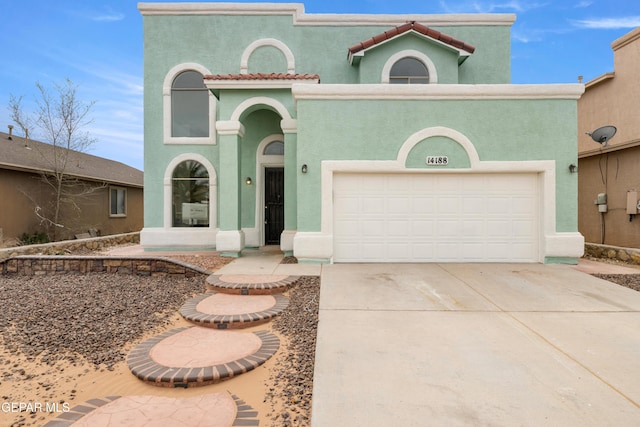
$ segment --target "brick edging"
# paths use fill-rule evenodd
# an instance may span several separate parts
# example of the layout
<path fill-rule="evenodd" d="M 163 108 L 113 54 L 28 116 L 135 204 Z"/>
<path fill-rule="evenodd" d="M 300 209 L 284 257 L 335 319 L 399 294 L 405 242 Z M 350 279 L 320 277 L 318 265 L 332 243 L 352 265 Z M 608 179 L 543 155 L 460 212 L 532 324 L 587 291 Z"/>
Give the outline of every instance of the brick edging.
<path fill-rule="evenodd" d="M 288 305 L 289 299 L 281 294 L 275 294 L 271 295 L 275 300 L 274 305 L 268 309 L 259 312 L 255 312 L 232 315 L 220 315 L 204 313 L 197 310 L 197 305 L 205 299 L 216 294 L 215 290 L 207 293 L 199 295 L 187 301 L 180 309 L 180 313 L 182 317 L 198 326 L 220 329 L 237 329 L 250 327 L 259 325 L 267 322 L 282 312 Z M 240 298 L 251 298 L 251 296 L 237 296 Z"/>
<path fill-rule="evenodd" d="M 127 357 L 127 364 L 133 375 L 149 384 L 162 387 L 193 387 L 214 384 L 252 370 L 265 363 L 278 350 L 280 343 L 278 336 L 266 331 L 253 332 L 263 343 L 255 353 L 233 361 L 218 365 L 203 367 L 168 367 L 155 362 L 150 355 L 151 349 L 161 341 L 171 336 L 195 326 L 190 326 L 167 331 L 137 345 Z"/>
<path fill-rule="evenodd" d="M 228 282 L 221 279 L 222 275 L 212 274 L 206 280 L 207 289 L 227 294 L 250 295 L 265 295 L 281 293 L 285 291 L 301 277 L 298 276 L 289 276 L 277 281 L 260 281 L 245 283 Z M 256 279 L 265 277 L 265 275 L 255 275 Z M 234 276 L 232 275 L 223 275 L 226 276 Z"/>

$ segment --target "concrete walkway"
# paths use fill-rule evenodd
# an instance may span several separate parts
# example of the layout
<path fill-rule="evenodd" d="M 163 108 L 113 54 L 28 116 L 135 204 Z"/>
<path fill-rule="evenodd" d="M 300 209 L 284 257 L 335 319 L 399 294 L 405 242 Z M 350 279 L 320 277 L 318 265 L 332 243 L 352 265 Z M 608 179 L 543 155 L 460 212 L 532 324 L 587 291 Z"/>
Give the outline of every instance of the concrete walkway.
<path fill-rule="evenodd" d="M 530 264 L 465 264 L 379 265 L 323 265 L 318 337 L 315 368 L 312 419 L 312 427 L 345 426 L 542 426 L 634 426 L 640 424 L 640 293 L 585 274 L 570 266 Z"/>

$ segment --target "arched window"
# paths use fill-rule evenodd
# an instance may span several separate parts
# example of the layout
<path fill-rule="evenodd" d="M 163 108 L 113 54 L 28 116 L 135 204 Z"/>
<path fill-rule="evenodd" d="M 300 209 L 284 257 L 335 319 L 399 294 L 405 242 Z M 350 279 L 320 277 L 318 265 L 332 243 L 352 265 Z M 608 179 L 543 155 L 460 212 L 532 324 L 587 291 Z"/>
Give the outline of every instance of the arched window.
<path fill-rule="evenodd" d="M 394 84 L 425 84 L 429 83 L 429 73 L 427 67 L 422 62 L 415 58 L 405 57 L 395 62 L 391 68 L 389 75 L 389 83 Z"/>
<path fill-rule="evenodd" d="M 172 195 L 173 217 L 172 223 L 174 227 L 209 227 L 209 175 L 203 164 L 193 160 L 187 160 L 178 164 L 174 170 L 172 176 Z"/>
<path fill-rule="evenodd" d="M 195 71 L 186 71 L 179 74 L 174 80 L 171 87 L 171 133 L 172 137 L 209 137 L 209 98 L 208 91 L 204 83 L 202 74 Z"/>
<path fill-rule="evenodd" d="M 263 151 L 264 156 L 265 155 L 284 155 L 284 143 L 281 141 L 273 141 L 266 146 Z"/>

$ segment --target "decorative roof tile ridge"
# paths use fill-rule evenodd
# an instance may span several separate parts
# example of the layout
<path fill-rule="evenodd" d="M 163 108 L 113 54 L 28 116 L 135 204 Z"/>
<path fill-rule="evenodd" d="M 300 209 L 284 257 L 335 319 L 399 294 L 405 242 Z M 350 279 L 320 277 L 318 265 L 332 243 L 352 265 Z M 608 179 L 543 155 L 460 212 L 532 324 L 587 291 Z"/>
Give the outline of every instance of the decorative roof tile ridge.
<path fill-rule="evenodd" d="M 349 48 L 350 53 L 354 54 L 402 34 L 412 30 L 421 34 L 470 53 L 475 52 L 475 47 L 457 39 L 419 23 L 415 21 L 409 21 L 404 24 L 402 24 L 375 36 L 354 45 Z"/>
<path fill-rule="evenodd" d="M 320 78 L 318 74 L 308 74 L 310 73 L 302 74 L 276 73 L 255 73 L 243 74 L 237 73 L 239 74 L 225 74 L 205 75 L 204 80 L 319 80 Z"/>

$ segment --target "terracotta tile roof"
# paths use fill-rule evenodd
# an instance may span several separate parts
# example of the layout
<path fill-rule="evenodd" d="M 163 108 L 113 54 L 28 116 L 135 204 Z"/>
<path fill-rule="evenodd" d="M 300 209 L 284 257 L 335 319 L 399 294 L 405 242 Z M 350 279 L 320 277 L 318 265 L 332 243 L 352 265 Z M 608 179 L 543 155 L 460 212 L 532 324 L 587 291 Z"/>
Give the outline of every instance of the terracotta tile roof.
<path fill-rule="evenodd" d="M 412 30 L 431 38 L 437 40 L 454 47 L 465 51 L 472 54 L 476 48 L 462 41 L 430 28 L 414 21 L 410 21 L 398 26 L 357 44 L 349 48 L 349 52 L 353 54 L 371 47 L 385 41 Z"/>
<path fill-rule="evenodd" d="M 80 178 L 136 187 L 143 187 L 143 172 L 139 170 L 119 162 L 77 151 L 69 150 L 69 155 L 66 173 Z M 29 171 L 53 171 L 51 161 L 55 157 L 53 145 L 30 139 L 25 139 L 14 134 L 10 140 L 8 133 L 0 132 L 0 169 L 24 170 Z"/>
<path fill-rule="evenodd" d="M 298 74 L 276 73 L 253 73 L 251 74 L 227 74 L 205 75 L 203 80 L 318 80 L 321 78 L 316 74 Z"/>

